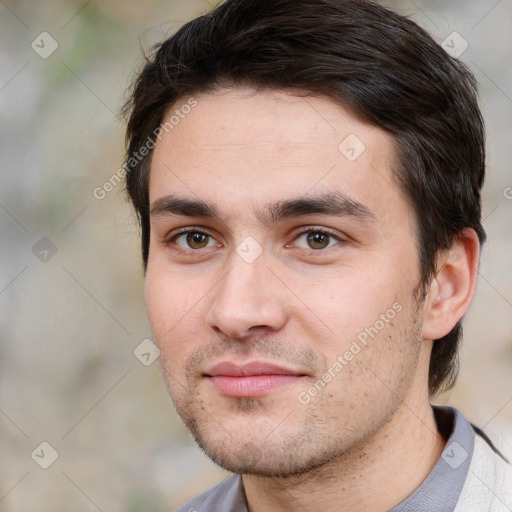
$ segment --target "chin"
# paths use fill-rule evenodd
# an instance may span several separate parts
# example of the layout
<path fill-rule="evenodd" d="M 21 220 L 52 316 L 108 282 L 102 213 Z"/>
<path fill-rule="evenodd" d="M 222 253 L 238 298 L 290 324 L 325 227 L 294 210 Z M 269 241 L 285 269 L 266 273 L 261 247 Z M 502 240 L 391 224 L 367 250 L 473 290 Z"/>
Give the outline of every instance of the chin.
<path fill-rule="evenodd" d="M 338 455 L 331 451 L 322 453 L 321 449 L 317 450 L 311 450 L 313 454 L 308 454 L 304 449 L 304 445 L 292 439 L 288 442 L 281 440 L 271 444 L 264 438 L 258 441 L 253 440 L 249 441 L 231 439 L 227 441 L 216 442 L 210 438 L 205 440 L 196 433 L 192 433 L 197 443 L 204 453 L 214 462 L 221 467 L 233 473 L 272 478 L 287 478 L 299 476 L 319 469 L 329 464 Z"/>

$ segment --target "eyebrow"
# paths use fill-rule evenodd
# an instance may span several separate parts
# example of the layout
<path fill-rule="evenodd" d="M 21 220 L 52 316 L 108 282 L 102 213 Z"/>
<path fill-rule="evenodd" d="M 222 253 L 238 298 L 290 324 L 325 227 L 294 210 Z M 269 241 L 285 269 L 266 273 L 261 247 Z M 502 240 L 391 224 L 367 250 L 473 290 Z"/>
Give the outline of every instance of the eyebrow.
<path fill-rule="evenodd" d="M 370 209 L 362 203 L 351 198 L 341 192 L 331 192 L 309 196 L 304 196 L 280 201 L 267 205 L 263 209 L 259 209 L 254 212 L 259 221 L 268 226 L 274 225 L 286 219 L 316 214 L 332 215 L 342 217 L 349 217 L 370 223 L 376 221 L 376 217 Z M 226 219 L 220 214 L 215 205 L 200 199 L 193 199 L 168 195 L 154 201 L 150 209 L 150 216 L 179 215 L 189 217 L 210 218 L 226 224 Z"/>

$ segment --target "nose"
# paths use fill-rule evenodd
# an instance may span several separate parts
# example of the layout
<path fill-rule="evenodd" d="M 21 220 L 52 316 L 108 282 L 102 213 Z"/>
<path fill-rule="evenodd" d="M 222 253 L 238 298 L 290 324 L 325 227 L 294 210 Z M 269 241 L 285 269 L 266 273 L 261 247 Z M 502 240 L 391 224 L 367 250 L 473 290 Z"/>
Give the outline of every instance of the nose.
<path fill-rule="evenodd" d="M 267 331 L 278 331 L 287 323 L 288 315 L 285 305 L 283 285 L 270 270 L 263 255 L 251 263 L 244 261 L 235 253 L 230 259 L 229 270 L 223 279 L 218 283 L 213 292 L 214 297 L 207 314 L 206 320 L 208 324 L 214 331 L 222 333 L 231 338 L 240 339 L 263 334 Z"/>

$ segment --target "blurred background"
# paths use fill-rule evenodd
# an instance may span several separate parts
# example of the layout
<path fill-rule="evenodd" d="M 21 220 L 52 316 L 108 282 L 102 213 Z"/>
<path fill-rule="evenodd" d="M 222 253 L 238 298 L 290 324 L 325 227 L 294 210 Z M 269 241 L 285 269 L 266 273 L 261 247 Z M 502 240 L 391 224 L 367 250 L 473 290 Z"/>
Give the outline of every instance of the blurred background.
<path fill-rule="evenodd" d="M 0 465 L 0 512 L 94 511 L 115 512 L 171 510 L 226 476 L 193 444 L 172 407 L 156 362 L 149 366 L 137 346 L 151 336 L 145 316 L 138 226 L 119 185 L 95 195 L 123 164 L 124 126 L 118 115 L 129 84 L 143 63 L 143 53 L 186 21 L 212 7 L 206 0 L 74 0 L 48 1 L 0 0 Z M 480 82 L 481 104 L 488 129 L 488 173 L 484 196 L 484 214 L 488 240 L 483 250 L 477 296 L 465 320 L 465 338 L 461 356 L 461 372 L 455 388 L 435 401 L 456 406 L 472 421 L 483 428 L 512 459 L 512 180 L 510 152 L 512 123 L 512 0 L 404 0 L 383 2 L 418 22 L 438 40 L 459 51 Z"/>

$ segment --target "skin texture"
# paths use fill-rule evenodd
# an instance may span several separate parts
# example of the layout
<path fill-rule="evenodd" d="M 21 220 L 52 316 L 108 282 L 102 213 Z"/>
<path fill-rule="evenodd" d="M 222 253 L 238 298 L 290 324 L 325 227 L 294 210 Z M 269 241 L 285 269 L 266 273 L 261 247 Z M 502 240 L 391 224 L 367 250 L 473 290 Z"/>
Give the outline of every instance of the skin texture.
<path fill-rule="evenodd" d="M 435 464 L 444 446 L 430 407 L 427 383 L 431 340 L 445 335 L 463 314 L 471 300 L 478 261 L 478 242 L 473 231 L 465 232 L 450 251 L 439 255 L 439 272 L 420 303 L 415 296 L 420 277 L 414 216 L 393 177 L 393 140 L 385 131 L 360 121 L 339 104 L 323 97 L 302 97 L 284 92 L 231 89 L 196 96 L 197 106 L 155 145 L 150 175 L 151 237 L 145 288 L 147 311 L 154 338 L 161 352 L 160 363 L 175 407 L 201 447 L 220 465 L 242 475 L 250 510 L 375 510 L 389 510 L 419 486 Z M 256 361 L 273 363 L 296 372 L 300 376 L 262 396 L 224 396 L 206 375 L 213 365 L 225 361 L 241 364 Z M 297 198 L 312 198 L 335 193 L 359 204 L 340 215 L 319 212 L 272 221 L 261 214 L 267 205 Z M 221 218 L 178 215 L 165 210 L 163 198 L 170 196 L 212 203 Z M 341 142 L 354 135 L 366 146 L 356 160 Z M 327 374 L 325 385 L 310 389 Z M 177 232 L 189 227 L 196 237 Z M 316 233 L 319 228 L 330 231 L 329 237 Z M 250 263 L 243 255 L 259 255 Z M 171 109 L 186 103 L 186 97 Z"/>

